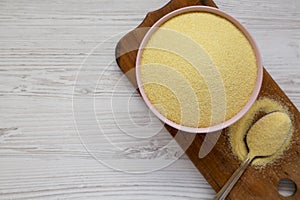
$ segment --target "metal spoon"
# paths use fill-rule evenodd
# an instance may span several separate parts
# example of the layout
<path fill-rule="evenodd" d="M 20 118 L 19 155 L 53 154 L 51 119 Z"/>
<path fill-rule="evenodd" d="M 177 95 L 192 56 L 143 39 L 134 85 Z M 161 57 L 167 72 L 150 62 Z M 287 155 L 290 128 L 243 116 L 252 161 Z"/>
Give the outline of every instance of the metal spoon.
<path fill-rule="evenodd" d="M 258 157 L 268 157 L 273 155 L 278 152 L 281 148 L 286 142 L 290 135 L 292 131 L 292 123 L 291 119 L 288 114 L 283 111 L 277 111 L 269 113 L 260 119 L 251 127 L 247 133 L 246 138 L 246 142 L 248 146 L 249 150 L 247 157 L 223 187 L 217 194 L 214 198 L 214 200 L 221 200 L 225 199 L 246 169 L 253 160 Z M 280 115 L 283 119 L 279 122 L 272 124 L 272 127 L 268 126 L 266 127 L 268 121 L 271 121 Z M 272 136 L 268 135 L 262 135 L 267 129 L 271 129 L 275 132 Z M 277 137 L 281 137 L 281 142 L 277 142 L 273 139 L 273 135 L 277 135 Z M 265 142 L 261 143 L 258 137 L 264 137 Z M 261 151 L 262 148 L 265 151 Z"/>

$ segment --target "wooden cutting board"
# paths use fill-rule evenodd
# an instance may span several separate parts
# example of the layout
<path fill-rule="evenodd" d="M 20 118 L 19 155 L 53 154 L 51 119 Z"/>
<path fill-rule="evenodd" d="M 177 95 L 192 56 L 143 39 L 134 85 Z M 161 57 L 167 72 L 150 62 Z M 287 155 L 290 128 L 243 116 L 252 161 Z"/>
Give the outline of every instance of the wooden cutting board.
<path fill-rule="evenodd" d="M 231 192 L 228 199 L 241 200 L 274 200 L 281 199 L 300 200 L 300 114 L 297 109 L 285 94 L 279 87 L 266 70 L 264 70 L 264 76 L 263 83 L 259 97 L 267 97 L 281 100 L 288 108 L 290 112 L 294 114 L 294 123 L 295 129 L 292 147 L 287 151 L 285 155 L 277 164 L 271 165 L 259 170 L 251 166 L 247 169 L 245 173 Z M 187 150 L 186 153 L 197 168 L 213 188 L 217 192 L 223 186 L 240 164 L 240 163 L 232 154 L 229 144 L 228 138 L 224 129 L 222 135 L 218 141 L 212 152 L 202 159 L 198 157 L 199 150 L 206 134 L 198 134 L 192 144 Z M 160 9 L 153 12 L 149 12 L 142 23 L 134 30 L 129 33 L 122 38 L 117 45 L 116 50 L 116 59 L 120 68 L 127 76 L 133 85 L 136 86 L 135 71 L 135 63 L 137 54 L 137 50 L 147 30 L 160 18 L 170 12 L 179 8 L 195 5 L 202 5 L 216 7 L 215 3 L 211 0 L 171 0 L 169 3 Z M 295 182 L 299 189 L 292 197 L 287 198 L 280 196 L 277 190 L 277 185 L 280 180 L 285 178 L 289 179 Z M 167 125 L 165 125 L 167 129 L 173 137 L 177 134 L 181 134 L 180 137 L 176 137 L 178 144 L 183 145 L 190 137 L 190 133 L 182 133 Z"/>

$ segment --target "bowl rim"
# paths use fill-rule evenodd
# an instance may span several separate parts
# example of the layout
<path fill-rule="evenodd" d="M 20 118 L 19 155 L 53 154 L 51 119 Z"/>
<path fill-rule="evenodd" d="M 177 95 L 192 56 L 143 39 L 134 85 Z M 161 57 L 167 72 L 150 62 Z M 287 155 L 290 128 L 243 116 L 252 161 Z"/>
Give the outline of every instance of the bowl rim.
<path fill-rule="evenodd" d="M 144 101 L 148 107 L 161 121 L 170 126 L 178 130 L 191 133 L 210 133 L 218 131 L 228 127 L 236 122 L 244 116 L 254 104 L 259 94 L 262 85 L 263 77 L 263 68 L 261 55 L 257 45 L 253 38 L 246 28 L 236 19 L 230 15 L 218 9 L 212 7 L 204 6 L 190 6 L 182 8 L 172 11 L 161 18 L 151 27 L 145 35 L 139 47 L 137 54 L 135 70 L 136 74 L 137 85 L 141 95 Z M 155 107 L 151 103 L 144 91 L 143 86 L 140 75 L 140 67 L 141 58 L 144 48 L 154 32 L 163 24 L 170 19 L 176 16 L 190 12 L 205 12 L 214 14 L 223 18 L 229 21 L 239 29 L 244 35 L 249 42 L 254 52 L 256 59 L 256 63 L 258 68 L 257 73 L 257 79 L 252 93 L 249 99 L 245 105 L 236 115 L 229 119 L 221 123 L 212 126 L 206 127 L 190 127 L 178 124 L 170 120 L 157 111 Z"/>

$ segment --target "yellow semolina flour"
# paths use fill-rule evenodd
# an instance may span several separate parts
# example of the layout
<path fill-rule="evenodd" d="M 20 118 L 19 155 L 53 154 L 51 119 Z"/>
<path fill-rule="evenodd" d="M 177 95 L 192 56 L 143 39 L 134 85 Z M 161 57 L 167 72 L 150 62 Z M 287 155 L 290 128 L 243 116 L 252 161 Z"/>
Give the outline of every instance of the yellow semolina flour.
<path fill-rule="evenodd" d="M 256 101 L 252 107 L 243 118 L 231 126 L 230 126 L 228 130 L 228 134 L 232 152 L 239 160 L 243 161 L 247 157 L 248 151 L 247 146 L 245 142 L 246 134 L 249 134 L 248 130 L 252 132 L 251 137 L 247 138 L 247 142 L 249 149 L 256 149 L 254 153 L 261 154 L 269 152 L 269 151 L 276 152 L 275 154 L 268 157 L 256 158 L 252 163 L 253 165 L 258 166 L 264 166 L 268 164 L 271 164 L 281 157 L 284 153 L 290 146 L 294 130 L 292 123 L 293 119 L 287 114 L 287 109 L 278 102 L 272 99 L 267 98 L 263 98 Z M 259 126 L 255 125 L 255 121 L 257 117 L 261 114 L 267 114 L 275 111 L 281 111 L 276 115 L 271 118 L 266 118 Z M 272 133 L 278 133 L 279 130 L 280 134 L 274 135 Z M 278 127 L 279 123 L 283 125 L 282 127 Z M 291 129 L 288 133 L 286 129 Z M 286 136 L 281 134 L 285 134 L 290 133 Z M 285 140 L 282 146 L 282 140 Z M 269 141 L 272 140 L 272 143 Z"/>
<path fill-rule="evenodd" d="M 248 40 L 238 28 L 229 21 L 223 18 L 213 14 L 204 12 L 192 12 L 177 16 L 166 22 L 156 30 L 147 43 L 144 50 L 142 51 L 141 60 L 140 76 L 144 91 L 148 99 L 160 113 L 168 119 L 178 124 L 196 128 L 204 128 L 222 123 L 230 119 L 240 112 L 246 104 L 253 92 L 257 80 L 258 66 L 254 51 Z"/>
<path fill-rule="evenodd" d="M 280 150 L 282 146 L 287 146 L 285 145 L 290 143 L 288 142 L 291 132 L 292 123 L 288 114 L 284 112 L 280 111 L 281 112 L 273 112 L 268 114 L 263 117 L 253 125 L 247 133 L 246 140 L 247 145 L 249 149 L 249 157 L 254 158 L 257 156 L 271 156 L 275 154 Z"/>

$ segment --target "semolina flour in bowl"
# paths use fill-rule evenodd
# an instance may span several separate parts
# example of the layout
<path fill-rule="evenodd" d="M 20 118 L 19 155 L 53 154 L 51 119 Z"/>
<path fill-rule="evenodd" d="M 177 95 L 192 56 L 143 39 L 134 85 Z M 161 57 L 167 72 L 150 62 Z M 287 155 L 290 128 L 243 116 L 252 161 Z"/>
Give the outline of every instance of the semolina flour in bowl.
<path fill-rule="evenodd" d="M 163 23 L 151 36 L 147 42 L 141 54 L 140 67 L 140 78 L 144 92 L 150 102 L 159 113 L 174 123 L 189 127 L 200 128 L 204 128 L 216 125 L 231 119 L 239 113 L 246 105 L 254 91 L 257 83 L 258 69 L 259 68 L 255 51 L 246 36 L 230 21 L 220 16 L 207 12 L 189 12 L 174 17 Z"/>

